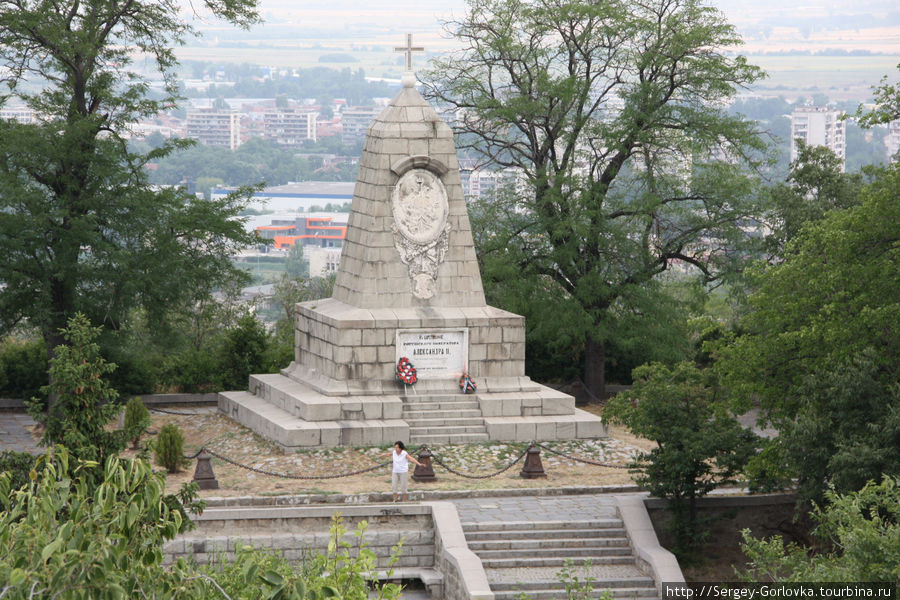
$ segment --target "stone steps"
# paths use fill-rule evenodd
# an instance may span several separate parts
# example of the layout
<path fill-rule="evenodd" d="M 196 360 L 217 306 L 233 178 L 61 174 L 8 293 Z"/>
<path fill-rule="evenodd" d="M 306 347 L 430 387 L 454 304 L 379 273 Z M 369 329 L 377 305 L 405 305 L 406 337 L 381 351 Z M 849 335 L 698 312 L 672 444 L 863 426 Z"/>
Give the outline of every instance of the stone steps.
<path fill-rule="evenodd" d="M 477 426 L 458 426 L 436 427 L 418 427 L 410 426 L 410 435 L 417 435 L 421 436 L 434 435 L 464 434 L 465 433 L 484 433 L 483 427 Z"/>
<path fill-rule="evenodd" d="M 404 403 L 404 411 L 420 411 L 443 410 L 480 410 L 480 406 L 477 401 L 463 401 L 455 402 L 440 401 L 436 402 L 424 402 Z"/>
<path fill-rule="evenodd" d="M 404 407 L 402 414 L 404 419 L 408 421 L 424 419 L 444 419 L 467 418 L 473 418 L 477 419 L 483 423 L 480 410 L 476 408 L 472 409 L 448 410 L 411 410 Z"/>
<path fill-rule="evenodd" d="M 574 558 L 579 559 L 584 558 L 587 553 L 590 559 L 613 557 L 631 556 L 631 549 L 626 542 L 617 546 L 596 547 L 555 547 L 549 548 L 544 545 L 537 549 L 509 549 L 477 550 L 476 554 L 484 560 L 488 560 L 500 558 L 532 558 L 539 553 L 541 559 L 546 558 Z"/>
<path fill-rule="evenodd" d="M 594 519 L 586 521 L 500 521 L 468 523 L 462 525 L 468 539 L 469 532 L 488 532 L 521 533 L 532 531 L 545 532 L 555 530 L 570 530 L 587 531 L 613 529 L 617 529 L 624 534 L 623 524 L 620 518 L 607 518 L 603 519 Z"/>
<path fill-rule="evenodd" d="M 483 419 L 478 415 L 473 417 L 432 418 L 421 418 L 405 419 L 410 426 L 419 428 L 432 427 L 463 426 L 483 426 Z"/>
<path fill-rule="evenodd" d="M 477 396 L 471 395 L 465 395 L 461 394 L 428 394 L 418 395 L 414 394 L 401 396 L 403 403 L 411 405 L 417 404 L 438 403 L 446 403 L 477 402 Z"/>
<path fill-rule="evenodd" d="M 609 596 L 616 598 L 658 598 L 656 587 L 626 587 L 616 588 L 598 587 L 599 584 L 595 583 L 592 591 L 587 597 L 600 599 Z M 566 591 L 563 587 L 546 587 L 544 588 L 531 588 L 524 592 L 531 600 L 555 600 L 561 598 L 567 598 Z M 512 589 L 510 590 L 494 590 L 494 600 L 517 600 L 523 593 L 522 589 Z"/>
<path fill-rule="evenodd" d="M 610 578 L 603 581 L 604 589 L 619 590 L 650 589 L 655 594 L 654 580 L 649 577 L 632 577 L 626 578 Z M 539 580 L 537 581 L 513 582 L 493 582 L 491 585 L 493 591 L 527 591 L 545 589 L 554 582 L 549 581 Z"/>
<path fill-rule="evenodd" d="M 573 538 L 588 539 L 597 539 L 625 537 L 624 529 L 611 527 L 602 529 L 584 530 L 573 530 L 569 529 L 547 530 L 517 531 L 503 537 L 503 539 L 515 544 L 535 541 L 542 542 L 550 538 L 557 538 L 563 540 L 569 540 Z M 475 542 L 481 540 L 496 540 L 496 531 L 466 531 L 466 539 Z"/>
<path fill-rule="evenodd" d="M 442 444 L 482 442 L 490 440 L 479 404 L 475 396 L 467 395 L 432 394 L 434 395 L 403 396 L 402 416 L 409 426 L 409 440 L 411 444 Z"/>
<path fill-rule="evenodd" d="M 544 557 L 544 551 L 537 553 L 531 553 L 531 557 L 501 558 L 492 558 L 482 559 L 482 564 L 485 569 L 520 567 L 549 567 L 560 568 L 570 565 L 578 567 L 588 564 L 596 566 L 601 565 L 633 565 L 635 561 L 634 557 L 630 554 L 623 556 Z"/>
<path fill-rule="evenodd" d="M 542 549 L 546 544 L 546 539 L 511 539 L 506 538 L 502 540 L 492 539 L 484 541 L 469 540 L 468 545 L 472 551 L 512 551 Z M 576 549 L 622 547 L 628 547 L 627 539 L 623 537 L 583 537 L 581 538 L 560 538 L 554 539 L 554 548 Z"/>
<path fill-rule="evenodd" d="M 483 433 L 445 434 L 430 434 L 417 436 L 410 433 L 410 445 L 429 444 L 462 444 L 488 441 L 490 436 L 485 432 Z"/>
<path fill-rule="evenodd" d="M 613 598 L 657 598 L 658 594 L 653 580 L 639 569 L 622 520 L 616 517 L 577 521 L 501 521 L 465 523 L 463 527 L 468 546 L 481 559 L 496 600 L 516 600 L 523 593 L 533 600 L 564 600 L 569 597 L 564 582 L 559 581 L 557 574 L 563 568 L 572 569 L 572 576 L 582 582 L 590 580 L 593 591 L 585 597 L 600 598 L 607 589 Z"/>

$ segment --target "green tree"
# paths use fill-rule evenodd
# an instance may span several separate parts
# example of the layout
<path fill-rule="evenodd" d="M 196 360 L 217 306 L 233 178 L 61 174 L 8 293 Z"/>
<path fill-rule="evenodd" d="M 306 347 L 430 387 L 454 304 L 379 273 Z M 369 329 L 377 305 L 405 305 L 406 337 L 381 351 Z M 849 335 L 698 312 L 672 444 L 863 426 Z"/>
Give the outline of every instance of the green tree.
<path fill-rule="evenodd" d="M 220 369 L 221 385 L 226 389 L 233 389 L 247 390 L 250 374 L 266 372 L 265 358 L 269 340 L 269 336 L 263 325 L 253 314 L 248 313 L 239 319 L 235 327 L 226 333 L 220 347 Z"/>
<path fill-rule="evenodd" d="M 100 354 L 100 347 L 95 341 L 100 331 L 99 327 L 92 327 L 85 316 L 79 313 L 70 319 L 67 327 L 60 332 L 64 343 L 57 348 L 56 354 L 50 361 L 49 373 L 51 382 L 47 391 L 57 401 L 44 413 L 44 403 L 35 398 L 29 404 L 29 413 L 45 427 L 41 443 L 48 446 L 62 443 L 77 459 L 102 463 L 110 456 L 114 456 L 127 447 L 127 441 L 140 434 L 139 425 L 132 430 L 109 430 L 108 425 L 123 409 L 116 402 L 118 394 L 106 380 L 106 376 L 116 368 L 115 364 L 108 363 Z"/>
<path fill-rule="evenodd" d="M 758 465 L 770 474 L 799 479 L 805 499 L 821 500 L 827 482 L 834 483 L 838 494 L 855 490 L 866 480 L 900 472 L 900 454 L 897 443 L 900 428 L 897 382 L 900 378 L 900 280 L 896 266 L 900 260 L 900 166 L 879 170 L 873 182 L 862 189 L 859 206 L 830 212 L 822 220 L 809 223 L 788 245 L 785 260 L 780 264 L 754 270 L 752 277 L 756 290 L 749 299 L 749 313 L 741 323 L 742 334 L 715 349 L 717 365 L 732 393 L 748 407 L 753 400 L 760 404 L 763 418 L 782 432 L 761 456 L 768 464 Z"/>
<path fill-rule="evenodd" d="M 829 551 L 811 555 L 806 549 L 792 544 L 785 546 L 780 535 L 767 540 L 754 538 L 745 530 L 742 548 L 748 558 L 748 568 L 743 574 L 744 581 L 763 582 L 879 582 L 896 584 L 900 579 L 900 478 L 885 476 L 879 484 L 871 481 L 858 491 L 838 495 L 834 490 L 827 491 L 825 508 L 816 507 L 812 514 L 817 524 L 815 531 L 816 537 L 829 547 Z"/>
<path fill-rule="evenodd" d="M 130 151 L 126 143 L 131 128 L 138 119 L 158 114 L 177 101 L 175 47 L 195 32 L 174 3 L 139 0 L 98 0 L 87 3 L 77 1 L 21 0 L 0 11 L 0 66 L 5 74 L 0 87 L 2 102 L 14 97 L 36 112 L 36 123 L 0 122 L 0 277 L 0 323 L 4 327 L 26 320 L 41 331 L 51 356 L 64 341 L 60 332 L 77 310 L 110 328 L 123 328 L 133 307 L 144 306 L 152 318 L 163 319 L 169 306 L 206 293 L 235 271 L 227 257 L 251 239 L 236 216 L 245 200 L 239 195 L 214 202 L 191 197 L 179 189 L 153 189 L 148 183 L 144 165 L 185 144 L 177 141 L 143 154 Z M 204 3 L 212 14 L 244 27 L 257 21 L 254 0 L 208 0 Z M 148 79 L 132 68 L 135 55 L 148 55 L 165 84 L 163 94 L 151 94 Z"/>
<path fill-rule="evenodd" d="M 869 127 L 879 124 L 886 124 L 893 120 L 900 119 L 900 83 L 891 83 L 888 75 L 882 78 L 879 86 L 873 89 L 877 108 L 871 111 L 866 111 L 861 105 L 857 110 L 860 126 Z M 897 67 L 900 73 L 900 63 Z"/>
<path fill-rule="evenodd" d="M 308 278 L 310 274 L 309 271 L 309 262 L 304 256 L 302 244 L 295 244 L 291 246 L 285 259 L 285 266 L 286 276 L 292 278 Z"/>
<path fill-rule="evenodd" d="M 657 447 L 635 459 L 633 471 L 637 473 L 636 482 L 650 491 L 652 495 L 667 499 L 672 519 L 670 525 L 679 558 L 690 560 L 704 536 L 696 512 L 696 500 L 719 486 L 732 482 L 756 449 L 757 436 L 740 425 L 728 409 L 727 399 L 712 379 L 712 372 L 699 370 L 694 364 L 685 362 L 670 368 L 660 364 L 645 365 L 635 370 L 634 385 L 630 391 L 617 395 L 604 409 L 603 415 L 612 422 L 624 424 L 633 434 L 655 441 Z"/>
<path fill-rule="evenodd" d="M 806 223 L 821 220 L 829 210 L 844 209 L 858 204 L 860 191 L 863 183 L 861 175 L 842 172 L 840 158 L 828 148 L 823 146 L 811 146 L 798 139 L 798 156 L 791 164 L 791 171 L 786 181 L 775 185 L 769 190 L 771 215 L 769 225 L 772 231 L 767 240 L 767 250 L 774 259 L 783 258 L 786 244 L 795 237 Z"/>
<path fill-rule="evenodd" d="M 460 148 L 484 155 L 496 168 L 510 168 L 522 181 L 516 204 L 486 232 L 489 243 L 480 247 L 486 281 L 503 281 L 505 295 L 525 297 L 553 308 L 553 329 L 583 347 L 585 383 L 595 396 L 603 396 L 605 355 L 621 318 L 652 310 L 658 298 L 653 282 L 665 271 L 684 266 L 709 283 L 733 271 L 743 254 L 735 251 L 746 238 L 743 229 L 760 212 L 751 190 L 755 179 L 746 167 L 764 146 L 752 123 L 727 112 L 724 107 L 738 89 L 763 75 L 740 56 L 727 56 L 719 50 L 740 44 L 740 38 L 719 12 L 694 0 L 584 3 L 573 0 L 470 0 L 468 16 L 448 29 L 463 44 L 460 52 L 435 61 L 426 78 L 429 96 L 459 110 Z"/>

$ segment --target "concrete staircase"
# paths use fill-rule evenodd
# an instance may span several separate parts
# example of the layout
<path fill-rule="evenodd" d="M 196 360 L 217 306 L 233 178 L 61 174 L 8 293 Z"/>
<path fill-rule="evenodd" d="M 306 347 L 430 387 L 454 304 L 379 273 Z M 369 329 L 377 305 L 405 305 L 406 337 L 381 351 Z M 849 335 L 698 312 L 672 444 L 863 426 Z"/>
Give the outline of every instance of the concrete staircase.
<path fill-rule="evenodd" d="M 489 439 L 478 400 L 475 396 L 459 394 L 425 395 L 410 395 L 402 396 L 403 403 L 401 418 L 409 424 L 409 446 L 424 444 L 467 443 L 485 441 Z"/>
<path fill-rule="evenodd" d="M 622 521 L 616 517 L 586 521 L 529 521 L 468 523 L 463 526 L 469 548 L 480 557 L 496 600 L 514 600 L 523 592 L 534 600 L 566 599 L 567 595 L 564 582 L 559 581 L 557 573 L 568 564 L 572 566 L 574 575 L 582 582 L 589 578 L 593 579 L 593 597 L 607 590 L 616 598 L 658 598 L 655 582 L 638 568 Z"/>

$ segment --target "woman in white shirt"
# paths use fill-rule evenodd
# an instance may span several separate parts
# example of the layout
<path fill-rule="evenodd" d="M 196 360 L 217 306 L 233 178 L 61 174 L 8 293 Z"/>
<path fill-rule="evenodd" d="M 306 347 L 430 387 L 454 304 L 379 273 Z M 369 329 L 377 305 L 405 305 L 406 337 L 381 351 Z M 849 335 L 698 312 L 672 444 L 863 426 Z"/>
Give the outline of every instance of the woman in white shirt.
<path fill-rule="evenodd" d="M 398 502 L 398 486 L 402 495 L 402 501 L 407 501 L 407 490 L 409 461 L 421 467 L 423 465 L 418 460 L 406 452 L 404 443 L 401 441 L 396 441 L 391 456 L 393 460 L 392 479 L 393 502 Z"/>

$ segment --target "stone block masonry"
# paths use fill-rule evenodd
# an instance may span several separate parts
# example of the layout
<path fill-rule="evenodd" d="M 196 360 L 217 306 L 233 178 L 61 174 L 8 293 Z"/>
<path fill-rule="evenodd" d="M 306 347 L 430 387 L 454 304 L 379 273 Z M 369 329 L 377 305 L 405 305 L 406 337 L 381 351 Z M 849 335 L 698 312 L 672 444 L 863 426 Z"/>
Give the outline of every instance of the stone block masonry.
<path fill-rule="evenodd" d="M 422 579 L 434 600 L 494 599 L 479 559 L 467 548 L 455 507 L 450 502 L 430 502 L 418 505 L 400 504 L 341 506 L 303 506 L 283 507 L 271 506 L 247 508 L 211 507 L 195 519 L 196 529 L 167 542 L 164 547 L 167 563 L 183 557 L 204 564 L 233 557 L 237 546 L 248 545 L 278 551 L 291 562 L 299 562 L 314 553 L 326 553 L 330 537 L 329 532 L 334 514 L 340 515 L 348 532 L 343 538 L 355 546 L 357 540 L 353 532 L 361 521 L 369 525 L 363 539 L 377 557 L 377 569 L 382 573 L 388 568 L 393 547 L 402 542 L 402 549 L 399 560 L 394 566 L 393 577 Z"/>

